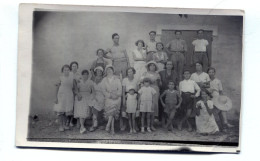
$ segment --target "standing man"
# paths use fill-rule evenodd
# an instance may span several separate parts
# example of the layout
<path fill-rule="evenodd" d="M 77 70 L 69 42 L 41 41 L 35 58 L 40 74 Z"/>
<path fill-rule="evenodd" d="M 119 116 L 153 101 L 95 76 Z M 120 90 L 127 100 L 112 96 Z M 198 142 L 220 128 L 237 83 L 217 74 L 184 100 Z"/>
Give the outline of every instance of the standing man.
<path fill-rule="evenodd" d="M 181 39 L 182 31 L 175 31 L 175 38 L 166 45 L 166 50 L 168 54 L 169 60 L 173 61 L 174 69 L 175 70 L 178 76 L 178 78 L 181 82 L 182 78 L 183 70 L 185 63 L 186 65 L 186 60 L 187 44 L 185 40 Z"/>
<path fill-rule="evenodd" d="M 150 31 L 149 33 L 150 39 L 148 43 L 147 41 L 147 47 L 146 45 L 147 49 L 147 62 L 151 61 L 152 59 L 153 61 L 153 54 L 157 51 L 156 48 L 156 43 L 157 43 L 155 39 L 156 37 L 156 31 Z"/>
<path fill-rule="evenodd" d="M 126 77 L 126 69 L 130 66 L 129 61 L 129 59 L 126 51 L 123 47 L 119 45 L 119 34 L 115 33 L 112 35 L 113 45 L 111 48 L 107 49 L 106 53 L 104 57 L 112 60 L 113 66 L 115 70 L 115 75 L 117 75 L 119 76 L 121 80 L 125 77 Z M 109 53 L 111 55 L 106 55 Z"/>
<path fill-rule="evenodd" d="M 119 39 L 120 37 L 118 33 L 115 33 L 112 35 L 113 45 L 111 48 L 107 49 L 106 53 L 104 57 L 112 60 L 112 64 L 114 68 L 114 74 L 118 76 L 120 76 L 119 77 L 122 83 L 123 78 L 127 77 L 126 76 L 126 71 L 130 66 L 129 59 L 127 54 L 126 49 L 119 45 Z M 126 118 L 126 109 L 121 103 L 120 114 L 120 130 L 123 131 L 125 130 L 126 126 L 126 120 L 123 118 Z M 111 55 L 106 55 L 109 53 Z"/>
<path fill-rule="evenodd" d="M 209 51 L 208 46 L 209 44 L 207 40 L 203 39 L 204 32 L 205 31 L 201 29 L 197 31 L 198 38 L 192 42 L 193 47 L 192 58 L 192 64 L 195 64 L 197 62 L 202 62 L 203 68 L 203 72 L 207 72 L 208 67 L 210 66 L 209 62 L 208 49 Z"/>

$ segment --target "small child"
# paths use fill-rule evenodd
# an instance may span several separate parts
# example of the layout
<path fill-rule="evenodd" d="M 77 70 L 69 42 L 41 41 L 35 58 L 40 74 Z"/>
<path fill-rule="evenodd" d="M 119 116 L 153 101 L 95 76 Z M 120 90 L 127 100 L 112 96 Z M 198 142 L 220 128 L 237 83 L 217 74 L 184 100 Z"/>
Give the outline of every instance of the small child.
<path fill-rule="evenodd" d="M 77 83 L 77 87 L 75 91 L 76 96 L 75 98 L 74 117 L 79 119 L 80 125 L 80 133 L 83 134 L 86 130 L 85 125 L 84 127 L 85 121 L 85 120 L 91 116 L 91 111 L 90 107 L 92 106 L 94 91 L 94 83 L 93 81 L 89 79 L 89 71 L 87 70 L 83 70 L 82 73 L 82 79 Z"/>
<path fill-rule="evenodd" d="M 173 126 L 172 124 L 176 111 L 180 106 L 182 101 L 182 99 L 178 91 L 174 89 L 175 85 L 173 81 L 169 81 L 168 86 L 169 89 L 164 91 L 162 95 L 160 96 L 160 100 L 164 108 L 164 112 L 166 113 L 167 119 L 166 129 L 170 128 L 171 131 L 174 132 L 173 130 Z M 164 103 L 163 98 L 165 95 L 165 101 Z"/>
<path fill-rule="evenodd" d="M 219 129 L 216 123 L 213 113 L 213 103 L 210 99 L 209 101 L 210 93 L 206 90 L 202 90 L 201 93 L 201 100 L 199 100 L 196 104 L 196 122 L 197 132 L 204 135 L 213 134 L 214 134 L 219 131 Z"/>
<path fill-rule="evenodd" d="M 135 121 L 137 109 L 137 93 L 135 93 L 135 89 L 134 87 L 130 87 L 128 92 L 126 96 L 126 111 L 128 114 L 128 118 L 130 130 L 130 134 L 132 133 L 136 133 Z"/>
<path fill-rule="evenodd" d="M 57 86 L 56 91 L 56 99 L 54 107 L 54 111 L 55 111 L 58 117 L 60 126 L 59 127 L 59 131 L 62 132 L 69 129 L 69 126 L 66 125 L 66 122 L 69 121 L 69 117 L 73 115 L 73 106 L 74 98 L 73 89 L 75 86 L 76 82 L 73 77 L 70 73 L 70 69 L 69 65 L 64 65 L 61 70 L 61 71 L 63 74 L 60 78 L 59 83 L 55 86 Z"/>
<path fill-rule="evenodd" d="M 188 127 L 188 131 L 190 132 L 192 131 L 192 127 L 188 119 L 189 119 L 195 106 L 194 102 L 197 96 L 198 97 L 200 94 L 200 88 L 196 82 L 190 79 L 190 75 L 191 76 L 189 69 L 185 69 L 183 73 L 184 79 L 184 80 L 179 83 L 179 86 L 180 94 L 182 98 L 182 108 L 184 108 L 186 112 L 186 114 L 181 120 L 178 125 L 178 129 L 181 130 L 182 130 L 182 126 L 183 122 L 187 122 Z"/>
<path fill-rule="evenodd" d="M 210 79 L 210 86 L 209 90 L 212 96 L 213 96 L 213 100 L 218 98 L 220 96 L 218 95 L 223 95 L 223 89 L 221 81 L 219 79 L 215 78 L 216 69 L 212 67 L 211 66 L 208 70 L 208 72 Z M 214 104 L 216 108 L 215 107 L 216 113 L 220 116 L 222 125 L 223 125 L 223 131 L 227 131 L 227 129 L 233 127 L 233 125 L 229 124 L 227 118 L 227 111 L 230 109 L 220 109 Z"/>
<path fill-rule="evenodd" d="M 156 91 L 150 86 L 151 80 L 148 78 L 144 78 L 143 82 L 144 84 L 138 92 L 140 95 L 138 103 L 139 103 L 139 107 L 141 114 L 141 132 L 143 133 L 145 132 L 144 127 L 145 116 L 146 116 L 147 122 L 147 131 L 150 132 L 151 132 L 151 120 L 152 114 L 154 111 L 153 102 L 155 98 Z"/>

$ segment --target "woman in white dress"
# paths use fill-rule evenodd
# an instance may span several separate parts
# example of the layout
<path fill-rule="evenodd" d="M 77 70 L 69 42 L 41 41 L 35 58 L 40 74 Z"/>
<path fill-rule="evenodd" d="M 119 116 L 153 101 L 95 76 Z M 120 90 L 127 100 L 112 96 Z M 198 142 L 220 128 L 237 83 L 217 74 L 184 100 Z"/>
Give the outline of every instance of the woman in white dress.
<path fill-rule="evenodd" d="M 139 40 L 134 44 L 137 46 L 137 50 L 136 48 L 132 53 L 134 62 L 134 68 L 136 71 L 136 77 L 139 79 L 142 75 L 143 73 L 147 71 L 145 67 L 146 63 L 146 56 L 147 52 L 145 46 L 145 44 L 143 40 Z"/>

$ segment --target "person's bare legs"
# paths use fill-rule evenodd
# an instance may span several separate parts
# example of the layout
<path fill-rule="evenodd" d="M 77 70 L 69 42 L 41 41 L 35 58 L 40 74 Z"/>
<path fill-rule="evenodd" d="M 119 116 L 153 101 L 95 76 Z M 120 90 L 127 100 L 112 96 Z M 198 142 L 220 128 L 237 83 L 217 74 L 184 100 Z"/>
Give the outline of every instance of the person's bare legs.
<path fill-rule="evenodd" d="M 66 122 L 65 115 L 63 114 L 59 115 L 58 114 L 59 125 L 60 123 L 59 130 L 61 132 L 65 131 L 64 130 L 64 127 L 66 123 L 65 120 Z"/>
<path fill-rule="evenodd" d="M 183 121 L 184 122 L 188 121 L 187 122 L 188 126 L 188 131 L 192 130 L 191 127 L 190 122 L 189 124 L 188 118 L 190 117 L 192 110 L 193 109 L 187 109 L 186 115 L 185 116 L 180 122 L 178 125 L 178 129 L 181 130 L 182 130 Z"/>
<path fill-rule="evenodd" d="M 112 118 L 114 117 L 110 116 L 109 115 L 108 121 L 106 127 L 106 131 L 109 132 L 111 127 Z"/>
<path fill-rule="evenodd" d="M 153 118 L 151 115 L 153 115 L 149 112 L 147 112 L 147 131 L 150 132 L 151 132 L 151 124 L 153 121 L 152 122 Z"/>
<path fill-rule="evenodd" d="M 80 125 L 80 132 L 81 134 L 85 132 L 86 130 L 85 125 L 84 127 L 85 119 L 86 118 L 81 118 L 79 119 Z"/>
<path fill-rule="evenodd" d="M 115 121 L 114 117 L 112 117 L 111 124 L 111 134 L 114 135 L 115 134 L 114 127 L 114 119 Z"/>
<path fill-rule="evenodd" d="M 151 130 L 155 131 L 156 129 L 154 126 L 154 121 L 155 115 L 154 117 L 154 112 L 149 113 L 150 115 L 150 117 L 149 117 L 151 121 L 150 122 L 150 126 Z"/>
<path fill-rule="evenodd" d="M 135 127 L 136 129 L 135 121 L 135 117 L 136 119 L 135 114 L 134 112 L 132 115 L 132 125 L 133 133 L 136 133 Z"/>
<path fill-rule="evenodd" d="M 171 110 L 173 111 L 170 113 L 169 120 L 169 124 L 168 122 L 169 125 L 167 126 L 170 126 L 170 130 L 173 132 L 174 132 L 173 129 L 173 124 L 172 123 L 175 116 L 176 111 L 175 110 Z"/>
<path fill-rule="evenodd" d="M 141 132 L 144 132 L 144 127 L 145 115 L 146 113 L 145 112 L 141 112 Z"/>
<path fill-rule="evenodd" d="M 133 131 L 132 120 L 132 116 L 131 118 L 132 114 L 130 113 L 128 113 L 128 119 L 130 131 L 131 134 Z"/>

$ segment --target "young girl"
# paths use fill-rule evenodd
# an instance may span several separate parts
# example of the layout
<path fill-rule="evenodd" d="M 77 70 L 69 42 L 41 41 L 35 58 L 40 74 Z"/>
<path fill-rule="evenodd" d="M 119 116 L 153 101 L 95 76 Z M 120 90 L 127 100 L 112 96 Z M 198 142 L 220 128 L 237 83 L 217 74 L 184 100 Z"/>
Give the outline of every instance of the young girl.
<path fill-rule="evenodd" d="M 199 100 L 196 104 L 196 122 L 197 132 L 201 134 L 207 135 L 208 134 L 213 134 L 219 131 L 219 129 L 216 123 L 213 113 L 213 102 L 210 100 L 209 99 L 210 93 L 206 90 L 202 90 L 201 93 L 201 100 Z"/>
<path fill-rule="evenodd" d="M 213 103 L 215 99 L 216 101 L 220 95 L 223 95 L 223 89 L 221 81 L 219 79 L 215 78 L 215 74 L 216 72 L 215 68 L 210 67 L 208 70 L 208 72 L 210 79 L 210 86 L 209 90 L 213 97 Z M 229 128 L 234 126 L 230 124 L 229 125 L 227 118 L 227 111 L 231 110 L 227 108 L 221 109 L 223 108 L 220 108 L 214 104 L 216 108 L 214 108 L 214 109 L 219 116 L 220 116 L 222 125 L 223 125 L 223 130 L 225 131 Z M 226 107 L 228 107 L 227 105 Z"/>
<path fill-rule="evenodd" d="M 69 126 L 66 125 L 66 122 L 69 121 L 69 116 L 72 116 L 73 114 L 73 104 L 74 100 L 73 87 L 75 86 L 75 82 L 73 77 L 70 73 L 70 66 L 68 65 L 64 65 L 61 70 L 61 71 L 63 74 L 64 75 L 60 76 L 60 80 L 58 84 L 57 83 L 56 97 L 57 95 L 54 107 L 54 111 L 57 113 L 59 120 L 60 125 L 59 127 L 59 131 L 61 132 L 69 129 Z"/>
<path fill-rule="evenodd" d="M 130 87 L 128 92 L 126 96 L 126 111 L 128 114 L 128 118 L 130 130 L 130 134 L 132 133 L 136 133 L 135 126 L 135 122 L 137 107 L 137 96 L 138 96 L 136 92 L 135 91 L 135 87 Z"/>
<path fill-rule="evenodd" d="M 164 108 L 164 112 L 166 113 L 167 119 L 166 129 L 170 128 L 171 131 L 174 132 L 173 130 L 173 126 L 172 124 L 176 111 L 180 106 L 182 101 L 182 98 L 180 96 L 178 91 L 174 89 L 175 85 L 173 81 L 169 81 L 168 86 L 169 89 L 164 91 L 162 95 L 160 96 L 160 100 Z M 165 95 L 165 101 L 164 103 L 163 98 Z"/>
<path fill-rule="evenodd" d="M 79 119 L 80 123 L 80 132 L 81 134 L 85 132 L 86 130 L 86 129 L 84 125 L 86 118 L 90 118 L 91 114 L 90 109 L 90 107 L 94 105 L 92 105 L 92 101 L 94 93 L 94 85 L 93 81 L 89 79 L 89 71 L 87 70 L 83 70 L 82 73 L 82 80 L 81 80 L 77 83 L 77 87 L 75 93 L 76 94 L 74 112 L 74 117 Z"/>
<path fill-rule="evenodd" d="M 151 80 L 148 78 L 144 78 L 143 82 L 144 84 L 138 92 L 140 94 L 139 101 L 139 107 L 141 114 L 141 132 L 143 133 L 145 132 L 144 127 L 145 116 L 146 116 L 147 122 L 147 131 L 150 132 L 151 132 L 151 118 L 152 114 L 154 111 L 153 101 L 154 101 L 156 93 L 155 89 L 150 86 Z"/>
<path fill-rule="evenodd" d="M 157 53 L 156 51 L 153 55 L 153 59 L 156 63 L 157 61 L 158 69 L 159 67 L 158 72 L 159 72 L 163 70 L 164 70 L 165 66 L 166 61 L 167 63 L 168 57 L 166 53 L 166 52 L 163 51 L 164 45 L 163 47 L 163 43 L 159 42 L 157 42 L 156 45 Z"/>

